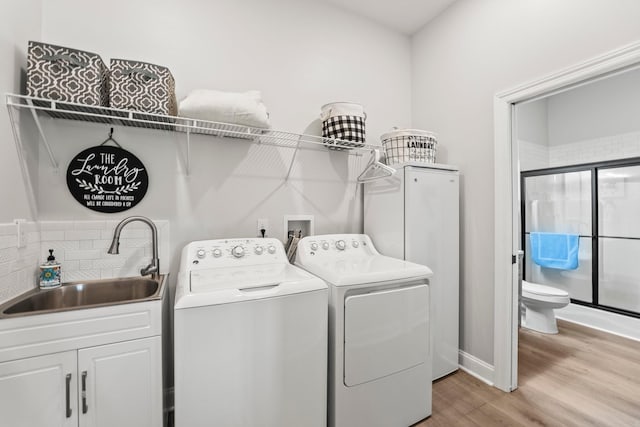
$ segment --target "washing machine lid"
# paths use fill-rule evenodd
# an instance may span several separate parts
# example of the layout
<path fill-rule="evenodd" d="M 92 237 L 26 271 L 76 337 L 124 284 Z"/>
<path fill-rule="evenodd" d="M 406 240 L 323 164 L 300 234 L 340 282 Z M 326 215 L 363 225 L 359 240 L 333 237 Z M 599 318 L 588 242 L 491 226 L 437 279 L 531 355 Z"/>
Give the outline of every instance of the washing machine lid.
<path fill-rule="evenodd" d="M 522 292 L 530 294 L 543 296 L 564 297 L 570 296 L 569 294 L 564 290 L 541 284 L 529 282 L 523 280 L 523 285 Z"/>
<path fill-rule="evenodd" d="M 413 279 L 426 279 L 432 276 L 433 272 L 426 266 L 382 255 L 366 255 L 357 257 L 347 257 L 310 261 L 299 265 L 306 270 L 325 280 L 335 286 L 346 286 L 391 281 Z"/>
<path fill-rule="evenodd" d="M 241 268 L 236 267 L 203 269 L 191 271 L 184 279 L 189 281 L 187 290 L 175 304 L 175 309 L 230 303 L 289 295 L 306 292 L 327 289 L 326 284 L 322 280 L 303 270 L 288 263 L 269 264 L 245 266 Z"/>

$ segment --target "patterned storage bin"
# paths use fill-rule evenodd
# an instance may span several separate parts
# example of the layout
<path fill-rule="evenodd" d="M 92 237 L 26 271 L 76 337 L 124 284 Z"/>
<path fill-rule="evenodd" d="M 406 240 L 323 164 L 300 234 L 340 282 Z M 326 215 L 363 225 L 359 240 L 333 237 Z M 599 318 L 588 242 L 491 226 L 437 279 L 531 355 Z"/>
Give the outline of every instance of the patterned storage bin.
<path fill-rule="evenodd" d="M 414 129 L 398 129 L 381 136 L 382 145 L 385 151 L 386 161 L 389 165 L 413 161 L 427 163 L 435 163 L 437 150 L 437 139 L 434 133 L 422 130 Z"/>
<path fill-rule="evenodd" d="M 110 106 L 114 108 L 134 110 L 146 113 L 177 116 L 177 104 L 175 92 L 175 81 L 169 69 L 162 66 L 136 61 L 120 59 L 112 59 L 110 63 Z"/>
<path fill-rule="evenodd" d="M 29 96 L 82 104 L 94 106 L 108 106 L 108 86 L 109 74 L 108 69 L 98 54 L 34 41 L 29 41 L 28 45 L 27 74 L 27 92 Z"/>
<path fill-rule="evenodd" d="M 323 138 L 339 139 L 340 146 L 335 146 L 335 142 L 327 139 L 323 142 L 331 149 L 349 149 L 365 145 L 365 126 L 366 114 L 360 104 L 345 102 L 336 102 L 324 105 L 321 109 L 322 133 Z"/>

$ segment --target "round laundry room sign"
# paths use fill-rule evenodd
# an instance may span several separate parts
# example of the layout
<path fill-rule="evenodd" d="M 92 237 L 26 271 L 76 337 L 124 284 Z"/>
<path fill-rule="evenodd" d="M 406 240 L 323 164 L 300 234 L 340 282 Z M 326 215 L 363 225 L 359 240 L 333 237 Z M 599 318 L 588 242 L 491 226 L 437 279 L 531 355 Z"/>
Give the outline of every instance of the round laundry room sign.
<path fill-rule="evenodd" d="M 75 156 L 69 164 L 67 171 L 67 184 L 70 192 L 79 203 L 92 210 L 105 213 L 115 213 L 127 210 L 138 204 L 145 196 L 148 186 L 148 175 L 142 162 L 133 154 L 119 147 L 102 145 L 86 149 Z"/>

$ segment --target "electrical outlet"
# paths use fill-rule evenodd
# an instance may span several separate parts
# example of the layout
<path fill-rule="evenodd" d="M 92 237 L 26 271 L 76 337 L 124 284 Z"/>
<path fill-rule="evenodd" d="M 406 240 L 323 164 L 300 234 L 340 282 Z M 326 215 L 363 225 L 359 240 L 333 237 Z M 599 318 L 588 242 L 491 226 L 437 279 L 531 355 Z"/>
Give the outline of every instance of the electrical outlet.
<path fill-rule="evenodd" d="M 267 237 L 269 227 L 269 223 L 268 219 L 264 218 L 259 218 L 257 221 L 257 235 L 262 238 L 262 231 L 260 230 L 264 229 L 265 231 L 264 237 Z"/>
<path fill-rule="evenodd" d="M 14 222 L 16 224 L 17 228 L 17 246 L 18 248 L 22 248 L 26 246 L 26 239 L 24 227 L 26 220 L 24 219 L 15 219 Z"/>

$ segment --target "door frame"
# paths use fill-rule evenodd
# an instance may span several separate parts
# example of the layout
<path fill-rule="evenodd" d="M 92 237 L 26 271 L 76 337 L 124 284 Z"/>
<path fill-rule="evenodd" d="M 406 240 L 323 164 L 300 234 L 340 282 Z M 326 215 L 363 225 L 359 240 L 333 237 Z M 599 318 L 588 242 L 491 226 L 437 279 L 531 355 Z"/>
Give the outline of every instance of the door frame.
<path fill-rule="evenodd" d="M 519 247 L 519 224 L 520 220 L 518 146 L 516 138 L 514 138 L 515 104 L 545 97 L 632 69 L 640 66 L 640 40 L 576 65 L 536 80 L 499 93 L 494 96 L 494 190 L 495 194 L 494 233 L 495 240 L 494 253 L 494 386 L 508 392 L 517 389 L 518 314 L 517 265 L 515 261 Z"/>

